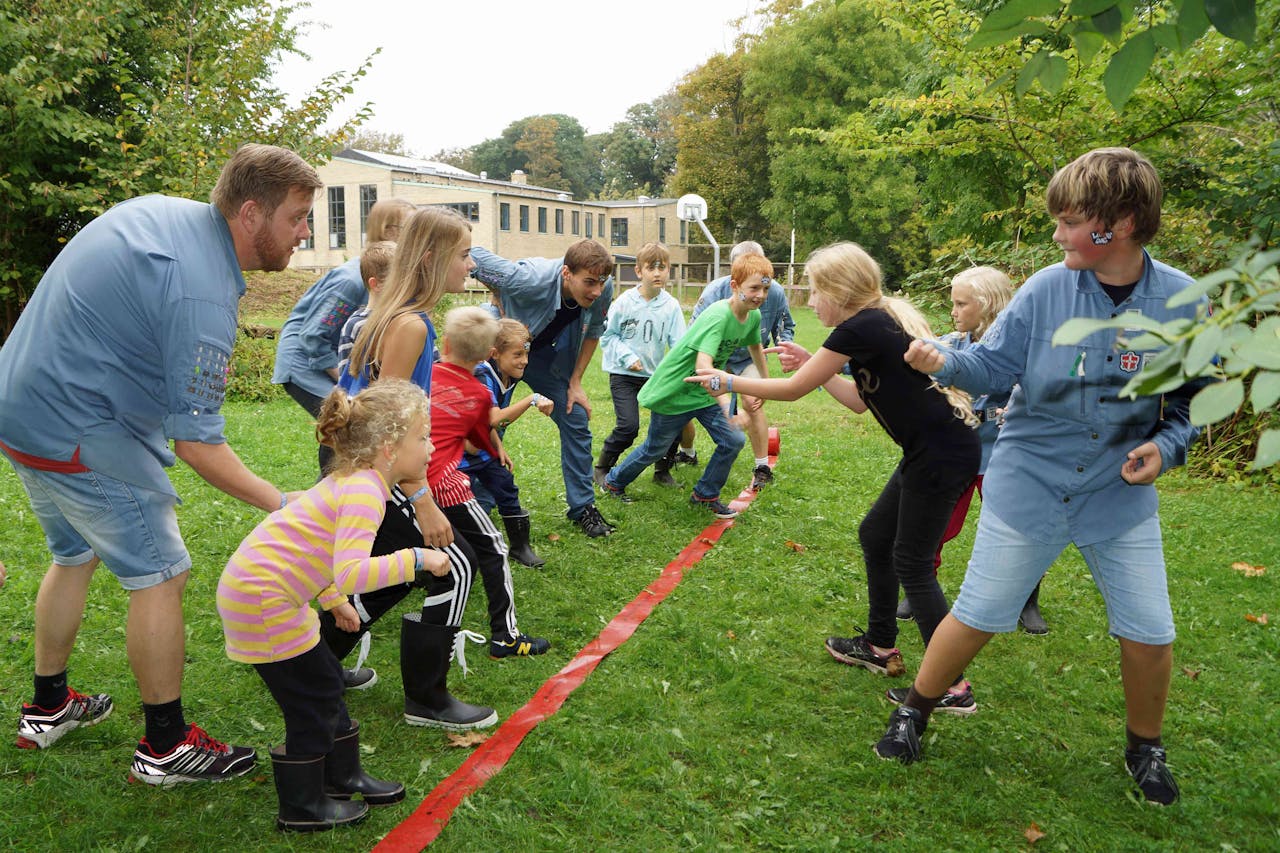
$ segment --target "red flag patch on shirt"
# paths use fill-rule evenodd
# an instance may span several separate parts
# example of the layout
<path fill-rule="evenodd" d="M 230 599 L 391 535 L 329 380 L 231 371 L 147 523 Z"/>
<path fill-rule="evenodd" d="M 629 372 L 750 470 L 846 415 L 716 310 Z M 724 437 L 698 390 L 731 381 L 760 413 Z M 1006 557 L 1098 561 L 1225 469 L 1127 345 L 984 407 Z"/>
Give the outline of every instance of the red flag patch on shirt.
<path fill-rule="evenodd" d="M 1140 356 L 1134 352 L 1129 351 L 1121 354 L 1119 361 L 1121 370 L 1128 373 L 1136 372 L 1141 362 Z"/>

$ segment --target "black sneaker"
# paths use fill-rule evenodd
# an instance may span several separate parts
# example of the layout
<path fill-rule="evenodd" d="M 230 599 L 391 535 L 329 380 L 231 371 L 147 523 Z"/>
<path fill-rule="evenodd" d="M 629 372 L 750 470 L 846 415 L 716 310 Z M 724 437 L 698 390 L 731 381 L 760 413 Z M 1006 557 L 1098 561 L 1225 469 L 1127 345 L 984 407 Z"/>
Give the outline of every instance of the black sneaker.
<path fill-rule="evenodd" d="M 899 761 L 904 764 L 909 764 L 919 759 L 921 750 L 920 737 L 925 731 L 926 725 L 922 720 L 920 712 L 913 708 L 899 706 L 891 712 L 888 728 L 885 734 L 873 748 L 874 752 L 882 759 Z"/>
<path fill-rule="evenodd" d="M 905 667 L 899 650 L 894 648 L 884 655 L 876 653 L 863 633 L 851 638 L 828 637 L 824 646 L 831 656 L 843 663 L 856 666 L 860 666 L 883 675 L 895 677 L 905 674 Z"/>
<path fill-rule="evenodd" d="M 1180 794 L 1179 789 L 1166 763 L 1166 753 L 1163 747 L 1143 743 L 1137 750 L 1126 750 L 1125 755 L 1126 768 L 1141 790 L 1143 795 L 1148 802 L 1159 805 L 1171 805 L 1179 799 Z"/>
<path fill-rule="evenodd" d="M 586 507 L 581 515 L 574 521 L 586 535 L 593 538 L 608 536 L 616 529 L 603 518 L 594 504 L 590 504 Z"/>
<path fill-rule="evenodd" d="M 691 453 L 680 449 L 673 458 L 673 465 L 680 465 L 697 466 L 699 462 L 696 451 Z"/>
<path fill-rule="evenodd" d="M 185 739 L 163 755 L 156 755 L 144 737 L 139 743 L 130 770 L 133 777 L 147 784 L 162 786 L 201 781 L 221 781 L 243 775 L 256 766 L 256 752 L 252 747 L 232 746 L 213 739 L 197 725 L 188 725 Z"/>
<path fill-rule="evenodd" d="M 377 683 L 378 677 L 376 672 L 373 668 L 361 666 L 356 668 L 343 670 L 344 690 L 368 690 Z"/>
<path fill-rule="evenodd" d="M 504 642 L 494 639 L 490 641 L 490 656 L 495 659 L 499 659 L 513 656 L 530 656 L 543 654 L 549 650 L 551 644 L 544 638 L 536 638 L 522 633 L 509 641 Z"/>
<path fill-rule="evenodd" d="M 689 501 L 691 505 L 704 508 L 708 510 L 718 519 L 730 519 L 734 518 L 738 515 L 738 511 L 733 509 L 720 501 L 718 498 L 702 498 L 695 493 L 691 497 Z"/>
<path fill-rule="evenodd" d="M 614 485 L 606 479 L 601 485 L 601 489 L 604 494 L 614 498 L 624 504 L 629 504 L 634 502 L 633 498 L 625 492 L 625 488 Z"/>
<path fill-rule="evenodd" d="M 896 611 L 896 618 L 901 621 L 910 621 L 914 619 L 914 613 L 908 599 L 904 597 L 900 602 Z"/>
<path fill-rule="evenodd" d="M 757 491 L 766 485 L 771 484 L 774 480 L 774 475 L 772 470 L 767 464 L 754 467 L 751 488 Z"/>
<path fill-rule="evenodd" d="M 105 694 L 87 696 L 69 688 L 67 698 L 60 707 L 52 710 L 25 703 L 21 707 L 16 744 L 19 748 L 28 749 L 46 748 L 77 727 L 94 725 L 108 717 L 114 708 L 111 698 Z"/>
<path fill-rule="evenodd" d="M 960 715 L 970 715 L 976 712 L 978 707 L 969 681 L 965 681 L 958 687 L 950 688 L 939 700 L 935 708 L 935 712 L 942 712 Z M 909 688 L 900 687 L 887 690 L 885 695 L 894 703 L 900 705 L 904 703 L 909 692 Z"/>
<path fill-rule="evenodd" d="M 653 477 L 654 482 L 661 486 L 669 488 L 681 488 L 680 483 L 673 478 L 669 471 L 665 470 L 655 470 Z"/>

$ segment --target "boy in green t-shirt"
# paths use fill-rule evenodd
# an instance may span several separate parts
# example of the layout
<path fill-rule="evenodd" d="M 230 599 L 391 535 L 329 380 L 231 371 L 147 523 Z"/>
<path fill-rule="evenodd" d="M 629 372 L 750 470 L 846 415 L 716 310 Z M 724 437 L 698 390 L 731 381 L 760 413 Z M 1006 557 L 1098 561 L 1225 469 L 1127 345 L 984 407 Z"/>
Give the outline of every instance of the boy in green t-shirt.
<path fill-rule="evenodd" d="M 732 518 L 738 513 L 719 500 L 720 492 L 744 443 L 745 415 L 738 415 L 732 424 L 725 409 L 701 386 L 683 381 L 698 368 L 724 367 L 735 349 L 746 346 L 761 377 L 768 375 L 760 339 L 760 307 L 768 293 L 768 282 L 773 273 L 772 264 L 761 255 L 746 255 L 735 260 L 731 269 L 732 295 L 706 309 L 667 354 L 641 390 L 637 401 L 652 411 L 646 441 L 604 477 L 603 490 L 625 502 L 631 502 L 624 490 L 642 471 L 665 454 L 686 424 L 697 418 L 715 442 L 715 451 L 694 488 L 690 503 L 709 509 L 718 518 Z"/>

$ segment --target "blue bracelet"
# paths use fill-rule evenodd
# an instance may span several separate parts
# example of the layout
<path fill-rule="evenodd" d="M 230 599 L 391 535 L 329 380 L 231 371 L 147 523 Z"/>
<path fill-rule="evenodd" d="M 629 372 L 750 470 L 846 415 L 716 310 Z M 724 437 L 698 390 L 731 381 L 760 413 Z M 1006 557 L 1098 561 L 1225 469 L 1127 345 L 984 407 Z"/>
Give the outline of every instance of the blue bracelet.
<path fill-rule="evenodd" d="M 288 497 L 287 493 L 283 492 L 281 494 L 279 509 L 284 509 L 288 502 Z"/>
<path fill-rule="evenodd" d="M 428 493 L 429 487 L 425 485 L 408 497 L 408 501 L 410 504 L 414 504 Z"/>
<path fill-rule="evenodd" d="M 733 384 L 734 376 L 731 374 L 727 376 L 726 391 L 729 393 L 733 393 Z"/>

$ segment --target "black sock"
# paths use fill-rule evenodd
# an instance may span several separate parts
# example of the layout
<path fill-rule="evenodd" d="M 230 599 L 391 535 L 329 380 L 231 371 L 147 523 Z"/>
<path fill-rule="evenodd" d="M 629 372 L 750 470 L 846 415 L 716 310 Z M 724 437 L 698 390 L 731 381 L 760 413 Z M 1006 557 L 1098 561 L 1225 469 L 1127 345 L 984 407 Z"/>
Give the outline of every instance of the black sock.
<path fill-rule="evenodd" d="M 1141 745 L 1162 746 L 1162 740 L 1160 736 L 1153 738 L 1146 738 L 1138 736 L 1132 731 L 1126 727 L 1126 733 L 1129 751 L 1137 751 Z"/>
<path fill-rule="evenodd" d="M 143 703 L 145 722 L 145 737 L 153 752 L 158 755 L 168 752 L 186 737 L 186 727 L 180 698 L 167 703 L 152 705 Z"/>
<path fill-rule="evenodd" d="M 930 715 L 942 696 L 932 698 L 926 697 L 919 693 L 913 683 L 909 690 L 903 705 L 917 710 L 922 715 L 918 733 L 923 733 L 927 725 Z"/>
<path fill-rule="evenodd" d="M 66 669 L 57 674 L 48 676 L 34 675 L 34 696 L 32 704 L 44 710 L 54 710 L 60 708 L 66 701 L 69 694 Z"/>

